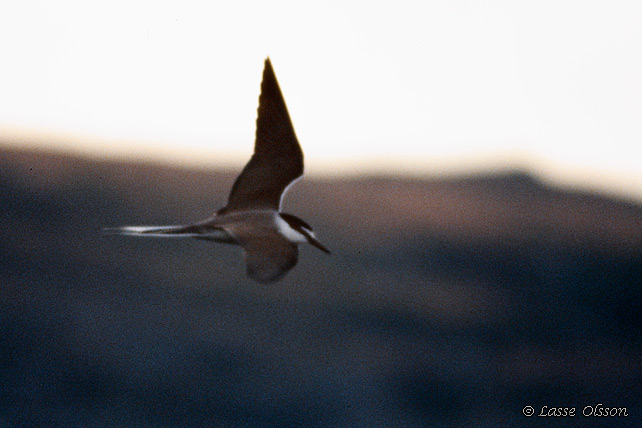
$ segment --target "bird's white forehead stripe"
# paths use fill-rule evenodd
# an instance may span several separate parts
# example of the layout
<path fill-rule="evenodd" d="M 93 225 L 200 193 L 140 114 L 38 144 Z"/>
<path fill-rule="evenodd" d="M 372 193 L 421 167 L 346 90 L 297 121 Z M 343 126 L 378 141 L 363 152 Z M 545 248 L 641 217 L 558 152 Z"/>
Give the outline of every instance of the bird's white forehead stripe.
<path fill-rule="evenodd" d="M 277 213 L 275 216 L 277 228 L 278 228 L 280 233 L 288 239 L 293 242 L 303 243 L 307 241 L 306 237 L 301 233 L 294 229 Z"/>

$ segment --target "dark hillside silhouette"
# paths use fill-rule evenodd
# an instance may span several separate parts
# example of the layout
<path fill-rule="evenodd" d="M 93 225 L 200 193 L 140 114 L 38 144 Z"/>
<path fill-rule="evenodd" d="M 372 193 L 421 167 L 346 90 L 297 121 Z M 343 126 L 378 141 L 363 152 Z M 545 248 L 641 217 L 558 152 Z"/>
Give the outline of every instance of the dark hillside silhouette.
<path fill-rule="evenodd" d="M 194 170 L 151 164 L 89 160 L 58 154 L 1 149 L 0 158 L 0 427 L 354 427 L 639 426 L 642 422 L 642 208 L 635 203 L 584 192 L 554 189 L 524 173 L 424 180 L 389 177 L 317 181 L 307 177 L 294 186 L 285 201 L 285 210 L 306 219 L 333 252 L 331 257 L 307 247 L 297 267 L 283 281 L 264 287 L 246 279 L 240 249 L 190 240 L 150 240 L 102 235 L 101 228 L 126 224 L 179 224 L 200 219 L 224 205 L 237 171 Z M 542 406 L 576 407 L 576 417 L 554 420 L 521 414 L 527 404 L 539 412 Z M 628 417 L 583 417 L 584 407 L 627 407 Z"/>

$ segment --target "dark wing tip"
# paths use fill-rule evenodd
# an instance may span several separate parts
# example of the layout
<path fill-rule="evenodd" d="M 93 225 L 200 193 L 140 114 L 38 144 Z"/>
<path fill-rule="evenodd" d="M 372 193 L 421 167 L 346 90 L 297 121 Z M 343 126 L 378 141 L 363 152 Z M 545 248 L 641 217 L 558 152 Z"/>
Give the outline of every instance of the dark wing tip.
<path fill-rule="evenodd" d="M 271 97 L 274 102 L 283 104 L 285 106 L 282 93 L 269 57 L 265 60 L 261 86 L 261 93 L 259 100 L 262 98 L 266 101 Z M 287 109 L 285 109 L 285 113 L 287 114 Z M 289 121 L 289 114 L 288 119 Z"/>
<path fill-rule="evenodd" d="M 265 58 L 264 65 L 264 70 L 269 69 L 274 73 L 274 72 L 270 57 L 269 56 Z"/>
<path fill-rule="evenodd" d="M 300 146 L 278 81 L 270 60 L 268 56 L 265 61 L 261 84 L 261 91 L 259 97 L 259 103 L 257 111 L 255 153 L 263 153 L 273 157 L 280 157 L 291 162 L 287 167 L 295 169 L 298 174 L 294 175 L 294 171 L 290 171 L 290 179 L 292 180 L 303 174 L 303 153 Z"/>

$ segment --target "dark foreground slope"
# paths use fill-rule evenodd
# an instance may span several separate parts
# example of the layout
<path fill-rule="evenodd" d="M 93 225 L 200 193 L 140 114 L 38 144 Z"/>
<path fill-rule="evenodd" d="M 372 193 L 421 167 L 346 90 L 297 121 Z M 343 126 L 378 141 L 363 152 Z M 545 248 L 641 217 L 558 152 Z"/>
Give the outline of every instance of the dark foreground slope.
<path fill-rule="evenodd" d="M 595 195 L 551 189 L 523 174 L 441 180 L 372 179 L 335 181 L 302 180 L 288 195 L 285 209 L 309 221 L 334 254 L 330 257 L 312 248 L 302 248 L 299 265 L 283 281 L 267 287 L 249 282 L 238 248 L 181 240 L 146 240 L 101 235 L 101 227 L 128 224 L 168 224 L 199 220 L 223 205 L 235 174 L 120 163 L 103 163 L 50 154 L 2 151 L 0 161 L 0 427 L 352 427 L 641 426 L 642 338 L 642 207 Z M 576 417 L 553 421 L 521 414 L 527 404 L 539 411 L 544 406 L 576 407 Z M 585 407 L 599 405 L 627 408 L 628 417 L 582 417 Z"/>

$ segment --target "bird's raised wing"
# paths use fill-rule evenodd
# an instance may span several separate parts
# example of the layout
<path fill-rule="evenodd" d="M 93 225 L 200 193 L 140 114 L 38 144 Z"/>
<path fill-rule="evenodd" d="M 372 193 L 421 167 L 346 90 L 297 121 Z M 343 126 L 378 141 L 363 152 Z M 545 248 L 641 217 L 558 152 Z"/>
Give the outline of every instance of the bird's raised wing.
<path fill-rule="evenodd" d="M 255 146 L 253 155 L 250 160 L 236 180 L 229 195 L 228 204 L 218 213 L 258 209 L 270 209 L 279 210 L 282 194 L 291 183 L 303 174 L 303 154 L 298 141 L 271 63 L 268 57 L 265 62 L 259 102 Z"/>

